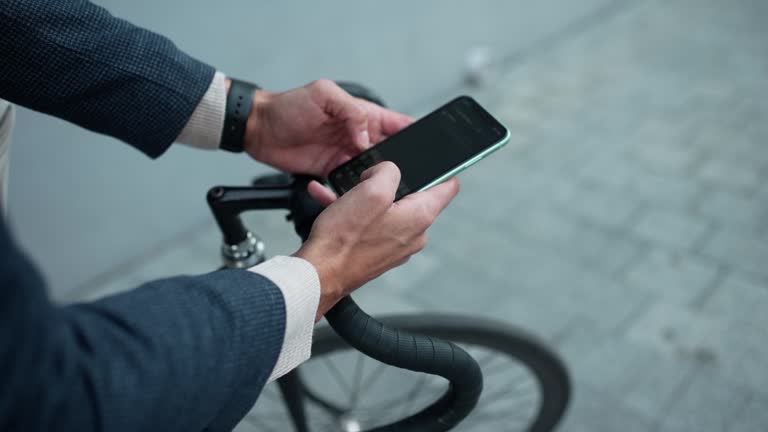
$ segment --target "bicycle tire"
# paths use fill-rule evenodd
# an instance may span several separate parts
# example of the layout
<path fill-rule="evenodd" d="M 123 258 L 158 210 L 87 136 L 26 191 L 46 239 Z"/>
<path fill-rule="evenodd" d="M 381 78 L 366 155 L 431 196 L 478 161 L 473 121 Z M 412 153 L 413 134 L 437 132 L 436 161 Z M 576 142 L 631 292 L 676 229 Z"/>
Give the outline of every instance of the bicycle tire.
<path fill-rule="evenodd" d="M 507 323 L 483 318 L 449 314 L 428 313 L 416 315 L 395 315 L 381 318 L 382 322 L 397 328 L 428 335 L 454 342 L 488 347 L 508 356 L 526 366 L 536 378 L 541 392 L 541 402 L 537 415 L 526 430 L 533 432 L 546 432 L 554 430 L 566 411 L 570 397 L 571 387 L 568 372 L 560 358 L 536 337 L 525 331 Z M 314 358 L 350 348 L 330 327 L 321 327 L 315 333 L 312 354 Z"/>

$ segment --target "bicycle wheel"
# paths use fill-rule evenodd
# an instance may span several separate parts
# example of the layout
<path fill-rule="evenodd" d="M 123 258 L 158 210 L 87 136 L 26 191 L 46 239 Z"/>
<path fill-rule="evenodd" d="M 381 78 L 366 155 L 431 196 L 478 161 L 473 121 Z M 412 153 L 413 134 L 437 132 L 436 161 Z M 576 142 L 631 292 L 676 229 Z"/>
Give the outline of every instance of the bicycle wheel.
<path fill-rule="evenodd" d="M 485 388 L 476 409 L 454 430 L 459 431 L 527 431 L 540 432 L 553 430 L 565 412 L 570 394 L 570 385 L 567 371 L 558 357 L 534 337 L 508 324 L 480 318 L 451 315 L 425 314 L 386 317 L 382 321 L 397 328 L 433 336 L 454 342 L 466 349 L 480 364 L 484 376 Z M 352 349 L 329 328 L 322 328 L 316 331 L 312 358 L 299 368 L 305 387 L 308 421 L 311 432 L 359 432 L 394 421 L 421 410 L 443 394 L 448 384 L 444 379 L 387 366 Z M 274 385 L 270 385 L 246 420 L 256 431 L 289 430 L 291 423 Z"/>

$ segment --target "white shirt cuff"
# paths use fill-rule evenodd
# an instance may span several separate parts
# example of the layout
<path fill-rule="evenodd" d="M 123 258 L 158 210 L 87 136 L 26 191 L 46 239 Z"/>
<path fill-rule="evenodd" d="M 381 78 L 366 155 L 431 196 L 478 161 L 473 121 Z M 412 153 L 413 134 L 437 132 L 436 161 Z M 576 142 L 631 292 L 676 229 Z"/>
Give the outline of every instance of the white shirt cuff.
<path fill-rule="evenodd" d="M 286 321 L 284 341 L 276 364 L 269 378 L 270 382 L 284 375 L 298 366 L 310 357 L 314 324 L 320 296 L 320 281 L 314 266 L 304 259 L 285 256 L 277 256 L 249 269 L 249 271 L 259 274 L 271 280 L 281 291 L 284 297 L 286 312 Z"/>
<path fill-rule="evenodd" d="M 209 87 L 182 131 L 177 138 L 176 142 L 199 148 L 213 150 L 218 149 L 223 128 L 226 105 L 226 76 L 220 72 L 216 72 Z"/>

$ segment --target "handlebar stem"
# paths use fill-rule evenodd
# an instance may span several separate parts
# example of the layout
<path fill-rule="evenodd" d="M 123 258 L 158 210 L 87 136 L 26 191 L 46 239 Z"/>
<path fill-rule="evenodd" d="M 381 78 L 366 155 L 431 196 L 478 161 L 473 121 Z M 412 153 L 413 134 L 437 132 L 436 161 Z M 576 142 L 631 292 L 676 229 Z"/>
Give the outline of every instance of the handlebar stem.
<path fill-rule="evenodd" d="M 239 243 L 234 245 L 228 244 L 225 241 L 221 246 L 221 253 L 225 267 L 230 268 L 248 268 L 257 265 L 265 260 L 265 246 L 263 241 L 257 236 L 250 231 L 246 231 L 246 239 Z"/>
<path fill-rule="evenodd" d="M 210 189 L 207 195 L 207 202 L 222 233 L 225 247 L 232 246 L 240 249 L 249 247 L 249 233 L 243 224 L 240 214 L 245 211 L 252 210 L 279 209 L 289 209 L 293 190 L 291 184 L 286 184 L 271 185 L 256 185 L 245 187 L 237 187 L 217 186 Z"/>

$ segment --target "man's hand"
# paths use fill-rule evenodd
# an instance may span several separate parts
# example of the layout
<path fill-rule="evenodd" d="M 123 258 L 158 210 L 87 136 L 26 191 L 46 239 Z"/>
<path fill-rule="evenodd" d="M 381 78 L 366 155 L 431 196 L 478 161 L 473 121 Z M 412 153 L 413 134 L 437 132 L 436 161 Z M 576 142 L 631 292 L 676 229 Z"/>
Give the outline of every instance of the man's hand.
<path fill-rule="evenodd" d="M 360 183 L 339 199 L 328 189 L 316 182 L 310 183 L 308 190 L 311 195 L 323 205 L 327 207 L 315 221 L 309 238 L 295 255 L 309 261 L 318 271 L 321 288 L 321 297 L 316 319 L 320 319 L 334 304 L 357 288 L 387 271 L 406 262 L 410 256 L 420 251 L 427 243 L 426 230 L 459 191 L 459 181 L 454 178 L 427 191 L 411 194 L 397 202 L 393 202 L 400 179 L 400 170 L 392 162 L 383 162 L 363 172 Z"/>
<path fill-rule="evenodd" d="M 269 93 L 259 89 L 256 93 L 253 106 L 247 124 L 244 147 L 245 151 L 255 159 L 284 171 L 326 177 L 332 169 L 411 123 L 414 119 L 351 96 L 331 81 L 319 80 L 300 88 L 281 93 Z"/>

